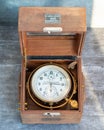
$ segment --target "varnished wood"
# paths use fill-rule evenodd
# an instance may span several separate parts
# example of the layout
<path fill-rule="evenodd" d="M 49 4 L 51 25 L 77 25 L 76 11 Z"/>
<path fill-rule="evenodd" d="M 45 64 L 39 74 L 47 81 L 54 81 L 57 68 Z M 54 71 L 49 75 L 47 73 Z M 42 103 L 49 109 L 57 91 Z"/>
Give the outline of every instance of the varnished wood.
<path fill-rule="evenodd" d="M 27 36 L 26 33 L 24 33 L 22 38 L 24 39 L 23 41 L 23 45 L 26 50 L 26 55 L 29 56 L 50 56 L 48 55 L 53 56 L 72 56 L 72 55 L 74 56 L 81 55 L 82 46 L 84 37 L 84 33 L 80 33 L 80 34 L 75 33 L 74 35 L 70 35 L 70 32 L 69 35 L 63 36 L 60 35 L 56 36 L 43 36 L 45 35 L 41 36 Z"/>
<path fill-rule="evenodd" d="M 75 42 L 75 40 L 41 40 L 43 41 L 38 40 L 32 41 L 34 40 L 30 40 L 28 41 L 27 42 L 27 47 L 25 48 L 28 48 L 26 52 L 27 55 L 32 56 L 30 55 L 35 56 L 33 55 L 38 56 L 63 56 L 67 55 L 65 56 L 70 55 L 71 57 L 71 53 L 74 57 L 75 56 L 77 55 L 77 49 L 78 47 L 76 43 Z M 76 48 L 75 49 L 74 45 L 75 43 L 76 44 Z M 33 49 L 36 48 L 35 50 Z"/>
<path fill-rule="evenodd" d="M 21 51 L 24 56 L 24 54 L 25 50 L 27 56 L 30 55 L 34 56 L 34 55 L 38 56 L 49 55 L 53 56 L 55 55 L 59 56 L 66 55 L 72 55 L 74 56 L 81 55 L 81 52 L 84 41 L 84 37 L 86 30 L 86 13 L 85 8 L 71 8 L 57 7 L 57 9 L 53 7 L 39 7 L 41 8 L 35 7 L 21 7 L 19 10 L 18 30 L 19 30 L 20 37 L 20 41 Z M 61 23 L 57 24 L 46 24 L 45 21 L 45 16 L 44 16 L 48 11 L 48 14 L 60 14 L 61 16 Z M 50 34 L 50 37 L 48 33 L 44 33 L 43 30 L 43 29 L 45 26 L 50 27 L 57 27 L 59 26 L 63 28 L 62 32 L 58 33 L 58 35 L 60 36 L 51 36 L 52 35 L 56 35 L 57 33 Z M 28 36 L 27 34 L 28 32 L 38 34 L 38 36 Z M 64 35 L 67 33 L 68 36 L 62 36 L 60 35 L 64 34 Z M 48 35 L 48 36 L 44 36 L 44 34 Z M 72 36 L 73 32 L 75 34 Z M 43 36 L 39 36 L 42 35 L 43 33 Z"/>
<path fill-rule="evenodd" d="M 58 26 L 63 28 L 63 32 L 86 32 L 86 13 L 85 8 L 81 8 L 77 7 L 73 8 L 72 6 L 72 8 L 66 7 L 57 7 L 57 10 L 56 7 L 20 7 L 19 10 L 19 17 L 18 21 L 19 31 L 42 32 L 43 32 L 43 27 L 47 27 L 47 26 L 49 27 L 54 26 L 52 27 L 57 27 L 57 24 L 45 24 L 44 19 L 44 15 L 47 14 L 62 14 L 61 21 L 61 22 Z"/>
<path fill-rule="evenodd" d="M 21 52 L 23 56 L 22 62 L 21 77 L 21 81 L 19 86 L 21 86 L 20 91 L 20 99 L 21 109 L 20 111 L 23 124 L 24 123 L 31 124 L 35 123 L 52 124 L 74 123 L 79 123 L 81 119 L 83 109 L 84 97 L 84 87 L 82 87 L 84 83 L 83 78 L 82 68 L 81 57 L 81 53 L 84 42 L 85 33 L 86 29 L 85 15 L 85 9 L 83 8 L 71 8 L 57 7 L 59 8 L 51 7 L 21 7 L 19 11 L 19 22 L 18 20 L 19 25 L 18 27 L 20 39 Z M 64 60 L 66 59 L 50 60 L 48 59 L 44 60 L 28 59 L 28 56 L 74 56 L 78 57 L 76 59 L 77 65 L 72 72 L 74 75 L 76 79 L 77 83 L 77 91 L 76 100 L 78 100 L 78 109 L 74 110 L 69 108 L 68 106 L 55 110 L 48 110 L 40 107 L 32 101 L 27 92 L 27 90 L 26 86 L 28 78 L 32 71 L 37 68 L 37 67 L 46 63 L 54 62 L 63 66 L 67 68 L 68 64 L 72 62 L 74 60 L 70 59 Z M 61 23 L 59 24 L 45 24 L 44 21 L 44 14 L 48 12 L 49 13 L 57 13 L 61 14 Z M 57 33 L 50 34 L 46 33 L 43 32 L 43 28 L 46 26 L 58 27 L 59 26 L 63 28 L 62 32 L 57 34 Z M 52 117 L 45 117 L 44 118 L 43 113 L 48 111 L 55 112 L 60 112 L 61 116 L 57 119 L 57 118 L 52 119 Z M 28 35 L 29 31 L 30 33 L 35 33 L 34 35 Z M 29 106 L 25 106 L 26 102 Z"/>
<path fill-rule="evenodd" d="M 70 122 L 71 123 L 79 123 L 82 113 L 77 111 L 73 112 L 74 111 L 57 111 L 60 112 L 61 116 L 62 117 L 56 117 L 50 118 L 50 117 L 48 118 L 43 116 L 44 113 L 47 112 L 47 111 L 43 110 L 39 111 L 37 111 L 32 113 L 31 111 L 26 112 L 26 114 L 21 113 L 23 114 L 21 115 L 22 117 L 22 122 L 28 124 L 32 124 L 36 123 L 37 125 L 37 123 L 44 124 L 65 124 Z M 50 112 L 58 112 L 56 111 L 49 111 Z"/>
<path fill-rule="evenodd" d="M 57 109 L 59 110 L 54 110 L 51 112 L 60 112 L 63 116 L 62 115 L 58 121 L 57 118 L 53 120 L 54 119 L 47 120 L 47 117 L 44 117 L 43 114 L 45 112 L 50 112 L 50 110 L 46 110 L 38 108 L 38 110 L 25 110 L 24 106 L 26 99 L 27 99 L 25 93 L 26 95 L 26 80 L 25 76 L 26 74 L 26 70 L 24 61 L 23 59 L 22 66 L 23 66 L 22 71 L 22 80 L 21 85 L 22 83 L 21 92 L 20 102 L 21 104 L 21 112 L 22 122 L 25 123 L 29 124 L 38 123 L 48 124 L 53 123 L 51 124 L 68 123 L 78 123 L 80 122 L 83 108 L 83 94 L 84 94 L 83 92 L 84 88 L 80 87 L 83 85 L 82 82 L 81 64 L 80 58 L 79 59 L 77 62 L 78 66 L 76 77 L 77 75 L 76 80 L 78 80 L 78 97 L 79 109 L 76 111 L 64 109 L 65 110 Z M 39 60 L 35 60 L 37 61 L 31 60 L 33 61 L 28 61 L 27 63 L 27 67 L 28 69 L 32 67 L 33 69 L 38 66 L 42 64 L 44 64 L 50 61 L 45 60 L 41 61 Z M 67 60 L 67 61 L 56 60 L 56 63 L 67 64 L 68 61 L 69 63 L 71 62 Z M 33 108 L 35 104 L 33 102 Z M 32 71 L 31 68 L 30 70 Z M 29 63 L 29 67 L 28 65 Z M 37 66 L 34 66 L 35 65 Z M 37 117 L 39 118 L 36 118 Z M 51 120 L 53 121 L 50 121 Z"/>

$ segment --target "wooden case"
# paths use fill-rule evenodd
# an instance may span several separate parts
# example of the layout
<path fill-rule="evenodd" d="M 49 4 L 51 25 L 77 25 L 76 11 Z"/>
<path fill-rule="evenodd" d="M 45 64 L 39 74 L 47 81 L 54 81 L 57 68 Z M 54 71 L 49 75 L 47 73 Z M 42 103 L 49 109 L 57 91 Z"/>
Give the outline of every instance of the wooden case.
<path fill-rule="evenodd" d="M 85 36 L 86 28 L 86 13 L 85 8 L 78 8 L 58 7 L 21 7 L 19 10 L 18 28 L 19 34 L 21 51 L 22 55 L 22 60 L 21 73 L 19 85 L 19 94 L 20 110 L 22 121 L 23 123 L 32 124 L 40 123 L 47 124 L 52 124 L 79 123 L 81 119 L 83 109 L 84 97 L 84 80 L 82 70 L 81 58 L 81 54 Z M 72 71 L 76 79 L 77 83 L 77 91 L 78 109 L 69 109 L 67 106 L 62 108 L 51 110 L 45 109 L 40 107 L 33 102 L 28 94 L 26 86 L 28 78 L 31 72 L 36 68 L 41 65 L 52 62 L 52 63 L 56 63 L 62 65 L 66 67 L 73 61 L 77 62 L 76 66 Z M 57 113 L 55 114 L 59 116 L 51 116 L 50 113 L 52 114 Z"/>

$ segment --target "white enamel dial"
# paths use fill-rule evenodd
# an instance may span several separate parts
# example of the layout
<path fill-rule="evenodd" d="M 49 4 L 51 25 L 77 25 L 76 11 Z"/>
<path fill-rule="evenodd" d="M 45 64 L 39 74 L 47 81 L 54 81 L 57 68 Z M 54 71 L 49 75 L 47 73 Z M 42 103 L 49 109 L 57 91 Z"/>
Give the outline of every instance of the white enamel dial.
<path fill-rule="evenodd" d="M 56 102 L 60 101 L 66 97 L 70 91 L 71 89 L 71 80 L 69 74 L 62 68 L 56 65 L 46 65 L 42 67 L 41 67 L 36 71 L 33 73 L 31 80 L 31 87 L 33 92 L 36 96 L 37 97 L 41 100 L 47 102 Z"/>

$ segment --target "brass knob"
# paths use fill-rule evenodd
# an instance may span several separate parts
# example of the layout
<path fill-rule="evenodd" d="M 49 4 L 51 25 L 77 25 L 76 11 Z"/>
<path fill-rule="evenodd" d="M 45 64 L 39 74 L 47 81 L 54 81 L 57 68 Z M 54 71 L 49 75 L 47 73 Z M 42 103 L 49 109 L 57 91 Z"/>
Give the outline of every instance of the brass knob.
<path fill-rule="evenodd" d="M 71 107 L 76 108 L 78 108 L 78 102 L 75 100 L 71 100 L 69 101 L 71 106 Z"/>

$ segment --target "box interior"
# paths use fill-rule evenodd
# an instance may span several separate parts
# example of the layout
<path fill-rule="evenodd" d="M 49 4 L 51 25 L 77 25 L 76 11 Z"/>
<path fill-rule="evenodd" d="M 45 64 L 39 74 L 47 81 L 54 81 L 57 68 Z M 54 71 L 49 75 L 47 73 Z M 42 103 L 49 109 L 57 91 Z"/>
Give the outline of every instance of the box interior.
<path fill-rule="evenodd" d="M 60 33 L 61 34 L 54 33 L 50 34 L 44 33 L 25 32 L 23 32 L 22 34 L 23 44 L 23 48 L 26 50 L 24 50 L 26 54 L 24 55 L 29 56 L 76 56 L 80 55 L 82 46 L 82 35 L 79 33 L 70 33 L 66 34 Z"/>
<path fill-rule="evenodd" d="M 25 83 L 27 83 L 28 78 L 32 71 L 41 65 L 43 65 L 51 62 L 52 63 L 59 64 L 67 68 L 68 66 L 72 61 L 73 60 L 28 60 L 27 63 L 27 67 L 25 69 L 26 76 L 25 79 L 26 80 Z M 26 88 L 25 86 L 25 101 L 28 105 L 28 110 L 44 110 L 46 109 L 39 106 L 35 103 L 34 102 L 31 98 L 27 90 L 27 86 Z M 77 82 L 77 93 L 71 98 L 78 101 L 78 105 L 79 104 L 78 89 L 79 88 L 78 81 L 78 64 L 77 64 L 74 69 L 70 69 L 70 71 L 73 75 L 75 78 Z M 57 109 L 61 110 L 78 110 L 79 108 L 78 109 L 74 109 L 68 104 L 63 107 Z M 24 85 L 26 86 L 26 84 Z"/>

